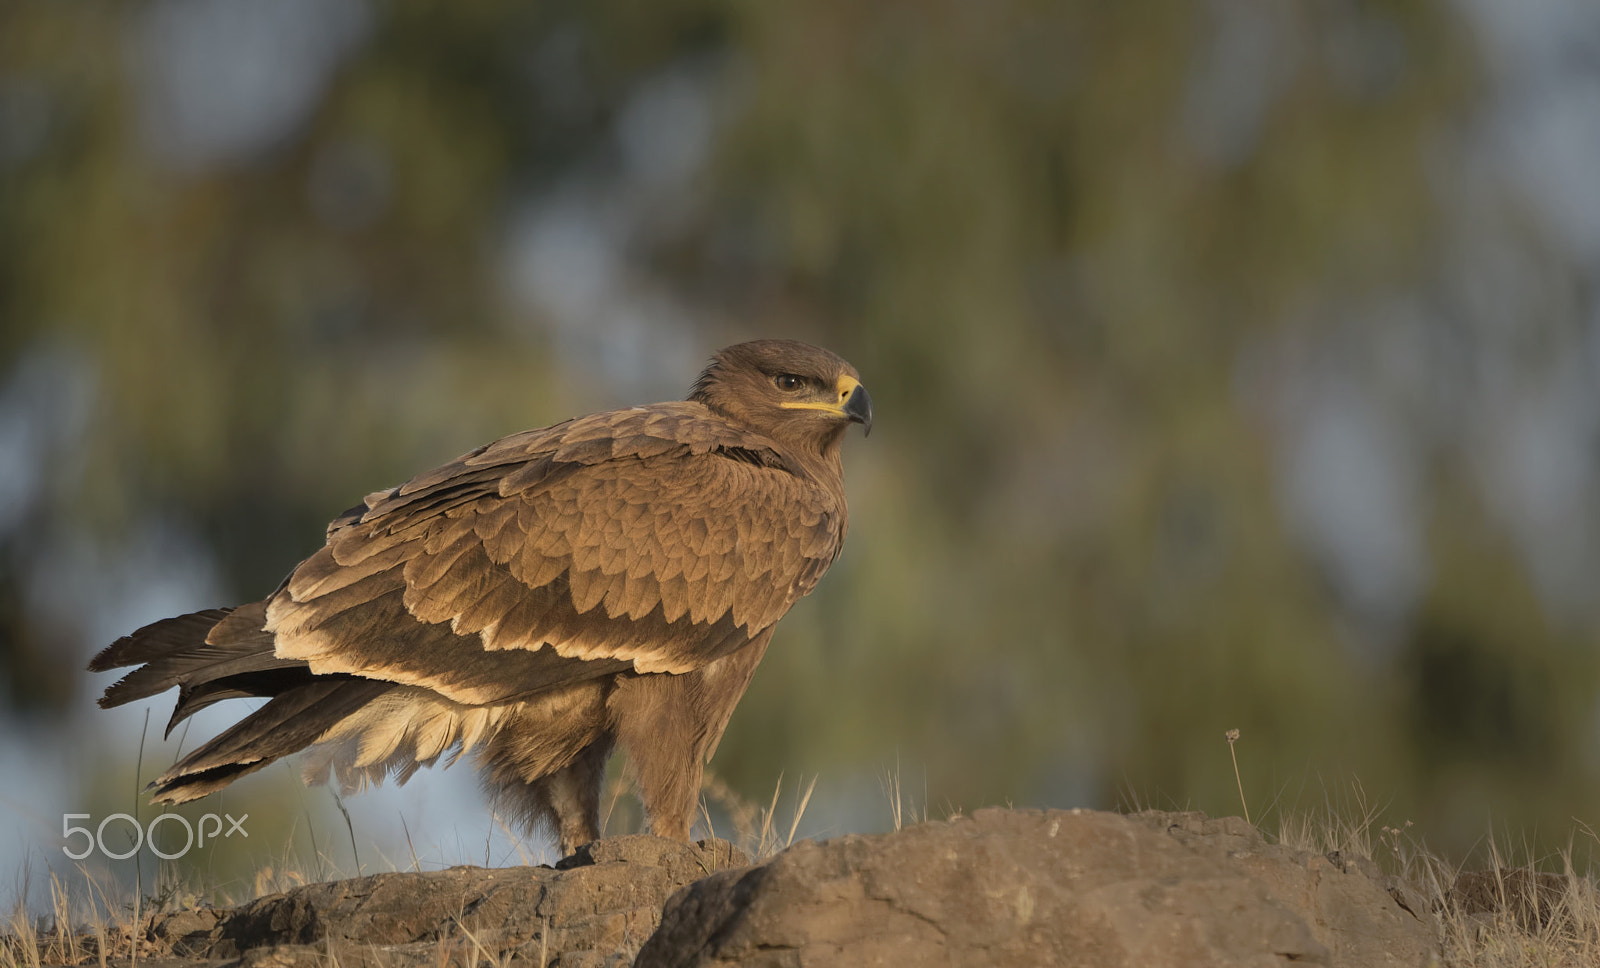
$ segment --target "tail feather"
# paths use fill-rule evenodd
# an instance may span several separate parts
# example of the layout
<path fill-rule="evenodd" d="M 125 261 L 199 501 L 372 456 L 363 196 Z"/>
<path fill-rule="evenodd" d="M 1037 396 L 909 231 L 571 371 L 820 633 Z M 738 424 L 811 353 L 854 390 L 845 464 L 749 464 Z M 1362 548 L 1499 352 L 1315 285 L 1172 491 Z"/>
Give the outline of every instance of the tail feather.
<path fill-rule="evenodd" d="M 243 776 L 310 745 L 338 723 L 395 685 L 391 683 L 342 675 L 318 676 L 283 692 L 254 713 L 198 749 L 156 779 L 150 786 L 155 800 L 180 803 L 206 795 Z"/>
<path fill-rule="evenodd" d="M 343 675 L 313 675 L 306 661 L 276 656 L 274 634 L 265 631 L 265 604 L 260 602 L 235 608 L 210 609 L 156 622 L 120 639 L 94 657 L 90 671 L 139 666 L 105 691 L 98 704 L 107 709 L 178 687 L 178 699 L 166 729 L 169 736 L 178 723 L 211 704 L 228 698 L 268 697 L 268 703 L 182 760 L 150 785 L 156 800 L 178 803 L 198 798 L 311 744 L 345 718 L 394 686 L 390 683 Z"/>
<path fill-rule="evenodd" d="M 231 607 L 204 610 L 158 621 L 120 638 L 97 654 L 88 665 L 89 672 L 103 672 L 112 669 L 151 661 L 204 640 L 208 632 L 235 610 Z"/>
<path fill-rule="evenodd" d="M 191 714 L 220 699 L 246 696 L 269 697 L 312 679 L 305 661 L 276 657 L 273 634 L 264 631 L 265 603 L 256 603 L 238 608 L 209 609 L 156 622 L 116 641 L 94 657 L 88 668 L 95 672 L 144 663 L 107 689 L 98 703 L 104 709 L 156 695 L 177 685 L 180 696 L 166 733 Z"/>
<path fill-rule="evenodd" d="M 179 697 L 165 730 L 165 735 L 169 737 L 177 724 L 214 703 L 233 698 L 256 698 L 278 696 L 291 689 L 314 681 L 316 677 L 302 663 L 287 667 L 266 669 L 245 674 L 230 675 L 193 684 L 180 684 Z"/>

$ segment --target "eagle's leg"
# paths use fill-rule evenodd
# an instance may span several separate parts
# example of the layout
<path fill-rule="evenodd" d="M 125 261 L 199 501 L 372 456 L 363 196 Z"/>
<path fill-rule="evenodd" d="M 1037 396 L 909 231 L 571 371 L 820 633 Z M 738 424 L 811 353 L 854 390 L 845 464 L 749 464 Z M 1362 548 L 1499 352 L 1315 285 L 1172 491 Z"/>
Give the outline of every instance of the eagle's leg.
<path fill-rule="evenodd" d="M 702 669 L 683 674 L 652 674 L 624 680 L 610 698 L 619 740 L 628 755 L 629 769 L 646 814 L 651 834 L 687 843 L 696 810 L 704 765 L 704 716 L 692 700 L 702 692 Z"/>
<path fill-rule="evenodd" d="M 606 763 L 615 743 L 614 737 L 604 736 L 583 750 L 565 767 L 529 783 L 529 793 L 538 805 L 538 811 L 558 835 L 560 853 L 564 857 L 572 855 L 578 848 L 601 838 L 599 807 Z"/>
<path fill-rule="evenodd" d="M 697 809 L 705 763 L 710 759 L 737 703 L 745 691 L 770 639 L 770 628 L 743 647 L 692 672 L 681 674 L 656 674 L 618 678 L 617 688 L 607 700 L 617 737 L 626 753 L 653 835 L 687 842 Z"/>

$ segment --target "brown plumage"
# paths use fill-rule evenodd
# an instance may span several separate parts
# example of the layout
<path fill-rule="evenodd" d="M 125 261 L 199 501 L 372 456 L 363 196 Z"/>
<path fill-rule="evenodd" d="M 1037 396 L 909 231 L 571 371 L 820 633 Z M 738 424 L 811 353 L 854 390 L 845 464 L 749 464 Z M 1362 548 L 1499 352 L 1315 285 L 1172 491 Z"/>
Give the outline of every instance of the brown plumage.
<path fill-rule="evenodd" d="M 216 701 L 241 696 L 271 697 L 267 704 L 175 765 L 152 784 L 157 801 L 180 802 L 203 796 L 284 756 L 311 746 L 305 775 L 313 783 L 334 777 L 347 790 L 471 752 L 492 795 L 526 822 L 551 824 L 565 853 L 598 836 L 599 789 L 606 758 L 618 743 L 626 751 L 654 833 L 687 840 L 702 773 L 782 614 L 814 586 L 838 555 L 847 525 L 839 444 L 850 422 L 871 423 L 871 403 L 852 366 L 826 350 L 789 340 L 760 340 L 724 348 L 701 375 L 688 400 L 599 413 L 503 438 L 390 490 L 377 492 L 329 524 L 326 542 L 262 602 L 166 619 L 122 638 L 94 658 L 91 671 L 140 664 L 101 697 L 106 708 L 179 687 L 171 726 Z"/>

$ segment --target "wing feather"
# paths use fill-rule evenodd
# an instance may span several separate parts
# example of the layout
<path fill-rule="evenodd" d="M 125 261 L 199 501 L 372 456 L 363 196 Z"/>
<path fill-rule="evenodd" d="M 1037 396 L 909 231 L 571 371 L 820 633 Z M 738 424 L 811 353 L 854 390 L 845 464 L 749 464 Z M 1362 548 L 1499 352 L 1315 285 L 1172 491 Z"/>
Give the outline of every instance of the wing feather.
<path fill-rule="evenodd" d="M 447 577 L 467 554 L 484 552 L 484 547 L 472 534 L 462 534 L 451 544 L 432 553 L 427 553 L 425 544 L 421 552 L 405 562 L 404 576 L 407 583 L 420 589 L 431 588 Z"/>
<path fill-rule="evenodd" d="M 542 676 L 562 682 L 630 667 L 638 671 L 688 672 L 748 642 L 772 625 L 831 562 L 842 538 L 843 510 L 832 491 L 791 471 L 769 440 L 738 430 L 695 403 L 679 403 L 600 414 L 502 439 L 395 488 L 374 495 L 330 528 L 328 546 L 301 565 L 269 603 L 266 627 L 278 636 L 278 655 L 308 660 L 316 673 L 342 671 L 432 688 L 462 703 L 539 687 Z M 494 680 L 495 664 L 512 652 L 543 660 Z"/>

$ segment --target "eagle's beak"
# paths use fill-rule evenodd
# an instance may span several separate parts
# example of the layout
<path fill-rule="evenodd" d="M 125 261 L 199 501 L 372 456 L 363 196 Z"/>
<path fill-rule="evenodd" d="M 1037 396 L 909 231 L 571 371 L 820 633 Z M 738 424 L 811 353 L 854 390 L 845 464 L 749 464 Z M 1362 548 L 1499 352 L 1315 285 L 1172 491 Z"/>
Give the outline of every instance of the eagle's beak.
<path fill-rule="evenodd" d="M 795 401 L 781 402 L 779 406 L 788 409 L 818 410 L 843 417 L 850 421 L 862 424 L 869 435 L 873 417 L 871 396 L 857 379 L 847 375 L 841 375 L 836 385 L 836 398 L 831 401 Z"/>
<path fill-rule="evenodd" d="M 857 383 L 849 391 L 843 406 L 843 412 L 851 421 L 863 424 L 864 428 L 864 436 L 870 435 L 873 419 L 872 399 L 865 387 Z"/>

